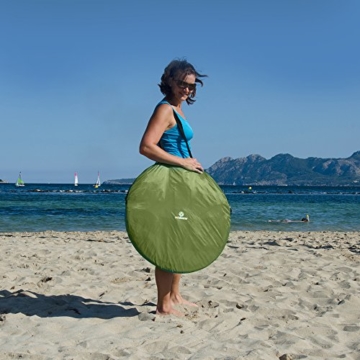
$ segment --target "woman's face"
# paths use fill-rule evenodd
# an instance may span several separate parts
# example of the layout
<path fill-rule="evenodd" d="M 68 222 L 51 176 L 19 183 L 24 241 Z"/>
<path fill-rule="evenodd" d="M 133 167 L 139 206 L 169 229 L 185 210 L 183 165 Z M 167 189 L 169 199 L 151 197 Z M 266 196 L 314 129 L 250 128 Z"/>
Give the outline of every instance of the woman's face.
<path fill-rule="evenodd" d="M 185 76 L 185 78 L 181 79 L 181 76 L 178 80 L 173 79 L 171 83 L 171 87 L 173 95 L 176 99 L 183 101 L 185 101 L 188 97 L 194 90 L 196 86 L 195 82 L 196 78 L 194 74 L 190 74 Z"/>

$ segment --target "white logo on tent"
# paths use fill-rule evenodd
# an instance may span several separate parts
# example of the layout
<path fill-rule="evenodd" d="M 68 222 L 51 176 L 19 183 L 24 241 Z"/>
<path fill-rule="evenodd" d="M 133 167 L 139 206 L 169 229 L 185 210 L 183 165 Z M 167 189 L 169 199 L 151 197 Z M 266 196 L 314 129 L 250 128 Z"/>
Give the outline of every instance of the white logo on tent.
<path fill-rule="evenodd" d="M 179 216 L 175 216 L 175 219 L 180 220 L 188 220 L 187 216 L 186 218 L 184 212 L 180 211 L 178 215 Z"/>

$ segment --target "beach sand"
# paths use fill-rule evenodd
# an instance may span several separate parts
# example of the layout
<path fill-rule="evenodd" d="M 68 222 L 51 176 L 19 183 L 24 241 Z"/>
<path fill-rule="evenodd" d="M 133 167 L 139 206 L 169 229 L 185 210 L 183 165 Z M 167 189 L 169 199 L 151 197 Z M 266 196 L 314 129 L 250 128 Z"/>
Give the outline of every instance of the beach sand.
<path fill-rule="evenodd" d="M 182 293 L 184 297 L 198 304 L 198 308 L 181 306 L 186 317 L 154 316 L 156 293 L 153 266 L 136 253 L 125 232 L 46 232 L 37 233 L 0 233 L 0 359 L 245 359 L 263 360 L 272 359 L 360 359 L 360 232 L 231 232 L 228 243 L 220 257 L 207 268 L 198 272 L 184 275 L 182 281 Z"/>

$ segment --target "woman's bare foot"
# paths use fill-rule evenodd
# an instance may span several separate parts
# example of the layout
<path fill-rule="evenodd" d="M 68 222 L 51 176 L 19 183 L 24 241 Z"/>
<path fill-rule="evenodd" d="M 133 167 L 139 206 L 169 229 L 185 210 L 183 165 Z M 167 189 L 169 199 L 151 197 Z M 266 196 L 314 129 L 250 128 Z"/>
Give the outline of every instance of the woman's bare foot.
<path fill-rule="evenodd" d="M 180 294 L 176 295 L 172 295 L 171 300 L 174 305 L 185 305 L 194 307 L 198 307 L 198 305 L 194 303 L 184 299 Z"/>
<path fill-rule="evenodd" d="M 173 315 L 179 317 L 184 317 L 184 314 L 177 310 L 173 308 L 168 309 L 170 310 L 164 311 L 166 310 L 161 310 L 158 308 L 156 308 L 156 315 Z"/>

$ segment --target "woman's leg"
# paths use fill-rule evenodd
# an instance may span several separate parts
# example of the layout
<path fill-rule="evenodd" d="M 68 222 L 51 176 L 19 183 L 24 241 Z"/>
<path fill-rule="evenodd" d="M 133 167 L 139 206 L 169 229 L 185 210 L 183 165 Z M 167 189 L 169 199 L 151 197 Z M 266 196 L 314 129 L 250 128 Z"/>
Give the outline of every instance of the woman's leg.
<path fill-rule="evenodd" d="M 173 274 L 173 278 L 171 286 L 171 290 L 170 297 L 173 304 L 181 304 L 182 302 L 182 297 L 180 293 L 180 285 L 181 275 L 179 274 Z"/>
<path fill-rule="evenodd" d="M 170 297 L 173 304 L 180 304 L 193 306 L 197 306 L 196 304 L 188 301 L 183 298 L 180 293 L 180 285 L 181 275 L 179 274 L 173 274 L 173 279 L 171 289 Z"/>
<path fill-rule="evenodd" d="M 172 307 L 173 303 L 171 297 L 172 288 L 175 274 L 168 272 L 162 270 L 157 267 L 155 269 L 155 275 L 158 294 L 156 313 L 165 315 L 168 314 L 173 314 L 179 316 L 183 315 L 178 311 Z M 177 288 L 179 288 L 179 284 L 180 278 L 177 281 Z"/>

